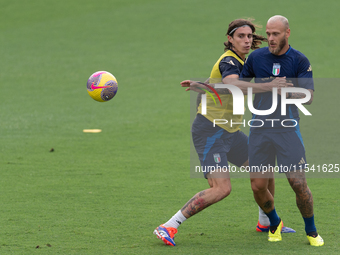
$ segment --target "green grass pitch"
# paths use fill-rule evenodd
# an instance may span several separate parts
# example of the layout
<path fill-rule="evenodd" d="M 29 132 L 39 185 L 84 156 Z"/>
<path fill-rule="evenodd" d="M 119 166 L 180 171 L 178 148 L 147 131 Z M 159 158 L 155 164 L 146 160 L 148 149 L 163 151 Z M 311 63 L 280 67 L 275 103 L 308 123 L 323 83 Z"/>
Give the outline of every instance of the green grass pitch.
<path fill-rule="evenodd" d="M 315 115 L 302 118 L 301 126 L 309 163 L 339 163 L 338 108 L 339 77 L 338 20 L 339 1 L 247 1 L 159 0 L 52 0 L 0 0 L 0 184 L 0 254 L 301 254 L 339 254 L 340 196 L 338 190 L 339 174 L 328 178 L 310 178 L 309 184 L 314 196 L 316 225 L 325 242 L 325 247 L 309 247 L 304 232 L 304 224 L 296 206 L 293 192 L 285 179 L 279 178 L 276 183 L 276 206 L 286 225 L 297 230 L 297 234 L 285 234 L 281 243 L 268 243 L 266 235 L 255 231 L 258 208 L 253 198 L 248 178 L 232 179 L 233 191 L 229 197 L 185 222 L 176 236 L 177 247 L 167 247 L 152 234 L 155 227 L 169 219 L 195 193 L 208 187 L 206 180 L 190 177 L 190 95 L 180 87 L 179 81 L 196 77 L 208 77 L 212 66 L 223 51 L 223 44 L 228 23 L 236 18 L 251 17 L 264 26 L 269 17 L 278 14 L 287 15 L 292 29 L 290 44 L 305 54 L 312 63 L 314 75 L 318 80 L 313 104 L 308 108 Z M 86 84 L 89 75 L 100 70 L 107 70 L 116 76 L 119 84 L 117 96 L 108 103 L 97 103 L 87 95 Z M 82 129 L 102 128 L 99 134 L 84 134 Z M 258 32 L 265 34 L 264 28 Z"/>

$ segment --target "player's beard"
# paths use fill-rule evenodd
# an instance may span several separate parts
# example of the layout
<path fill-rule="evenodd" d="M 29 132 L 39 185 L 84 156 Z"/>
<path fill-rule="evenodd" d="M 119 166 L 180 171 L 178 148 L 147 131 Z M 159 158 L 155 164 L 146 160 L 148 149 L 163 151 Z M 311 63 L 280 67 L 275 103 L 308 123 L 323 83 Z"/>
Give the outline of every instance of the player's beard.
<path fill-rule="evenodd" d="M 279 43 L 278 47 L 275 49 L 273 49 L 269 47 L 269 50 L 272 54 L 277 55 L 286 45 L 285 35 L 283 38 Z"/>

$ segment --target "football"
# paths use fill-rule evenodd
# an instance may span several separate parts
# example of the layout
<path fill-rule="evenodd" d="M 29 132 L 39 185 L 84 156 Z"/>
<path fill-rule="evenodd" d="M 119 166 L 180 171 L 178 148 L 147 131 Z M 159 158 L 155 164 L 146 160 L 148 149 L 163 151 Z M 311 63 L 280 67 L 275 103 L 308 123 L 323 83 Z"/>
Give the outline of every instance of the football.
<path fill-rule="evenodd" d="M 116 78 L 110 73 L 106 71 L 100 71 L 93 73 L 89 78 L 87 82 L 87 90 L 89 95 L 95 100 L 101 102 L 105 102 L 110 100 L 116 95 L 118 88 L 118 83 Z"/>

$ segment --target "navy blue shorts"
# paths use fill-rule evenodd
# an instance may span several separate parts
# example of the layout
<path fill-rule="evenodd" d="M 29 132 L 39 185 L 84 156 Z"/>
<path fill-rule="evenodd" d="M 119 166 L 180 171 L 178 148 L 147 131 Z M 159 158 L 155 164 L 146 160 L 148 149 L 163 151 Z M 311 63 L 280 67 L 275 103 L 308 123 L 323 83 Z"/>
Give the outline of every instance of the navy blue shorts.
<path fill-rule="evenodd" d="M 198 113 L 192 125 L 192 134 L 193 142 L 201 164 L 204 174 L 205 178 L 211 167 L 219 167 L 226 170 L 229 166 L 227 161 L 239 167 L 243 165 L 248 159 L 248 137 L 243 132 L 239 131 L 234 133 L 230 133 L 218 126 L 213 127 L 213 123 Z"/>
<path fill-rule="evenodd" d="M 305 150 L 302 138 L 299 129 L 295 131 L 279 132 L 251 132 L 249 136 L 249 167 L 252 172 L 262 171 L 264 169 L 269 169 L 266 167 L 275 167 L 275 160 L 278 162 L 274 172 L 286 172 L 295 171 L 297 172 L 305 169 L 305 164 L 307 163 L 305 155 Z"/>

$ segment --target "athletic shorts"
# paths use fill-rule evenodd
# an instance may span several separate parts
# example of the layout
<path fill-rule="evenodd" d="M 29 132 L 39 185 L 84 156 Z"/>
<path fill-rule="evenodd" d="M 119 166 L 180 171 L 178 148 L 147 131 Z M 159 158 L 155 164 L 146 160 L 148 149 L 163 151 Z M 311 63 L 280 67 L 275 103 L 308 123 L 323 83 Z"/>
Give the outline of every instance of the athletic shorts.
<path fill-rule="evenodd" d="M 277 161 L 277 165 L 274 172 L 284 172 L 297 171 L 305 169 L 305 164 L 307 163 L 305 155 L 305 150 L 302 138 L 300 132 L 298 131 L 276 132 L 251 132 L 249 136 L 249 166 L 251 171 L 254 172 L 262 171 L 268 167 L 275 167 L 275 158 Z"/>
<path fill-rule="evenodd" d="M 205 178 L 210 168 L 216 168 L 227 169 L 229 166 L 227 161 L 239 167 L 243 165 L 248 159 L 248 138 L 243 132 L 239 131 L 234 133 L 230 133 L 218 126 L 213 127 L 213 123 L 200 114 L 197 114 L 192 126 L 192 134 L 193 142 L 201 164 L 202 168 L 205 169 L 204 174 Z"/>

